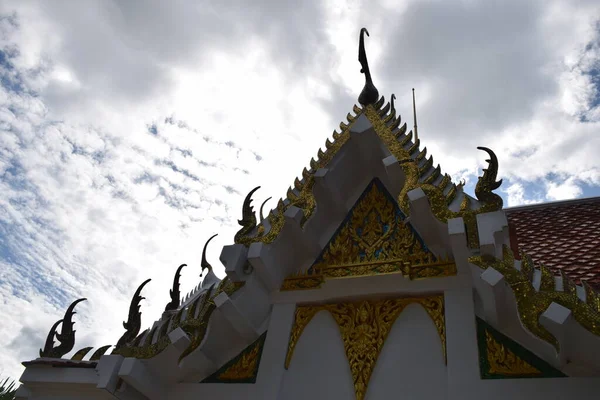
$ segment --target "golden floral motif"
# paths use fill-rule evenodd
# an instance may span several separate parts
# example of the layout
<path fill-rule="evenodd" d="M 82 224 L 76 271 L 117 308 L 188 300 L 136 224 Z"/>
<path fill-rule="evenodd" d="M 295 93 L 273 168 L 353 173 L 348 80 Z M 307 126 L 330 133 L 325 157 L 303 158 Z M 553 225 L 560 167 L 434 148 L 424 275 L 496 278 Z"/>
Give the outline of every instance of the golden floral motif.
<path fill-rule="evenodd" d="M 281 291 L 304 290 L 320 288 L 323 282 L 323 276 L 309 275 L 304 275 L 302 276 L 298 276 L 287 278 L 284 281 L 280 289 Z"/>
<path fill-rule="evenodd" d="M 261 342 L 256 342 L 249 351 L 243 353 L 236 363 L 232 365 L 219 375 L 218 378 L 222 380 L 244 380 L 253 378 L 255 376 L 258 365 L 261 348 Z"/>
<path fill-rule="evenodd" d="M 423 279 L 427 278 L 451 276 L 456 275 L 457 271 L 455 262 L 449 259 L 443 259 L 433 262 L 431 261 L 413 265 L 410 266 L 408 275 L 411 280 L 416 279 Z"/>
<path fill-rule="evenodd" d="M 402 311 L 410 304 L 417 303 L 424 307 L 432 319 L 440 336 L 445 358 L 446 344 L 444 306 L 444 300 L 442 295 L 435 296 L 377 300 L 309 306 L 301 306 L 296 309 L 294 324 L 290 336 L 285 364 L 286 369 L 289 368 L 295 347 L 303 331 L 317 312 L 324 310 L 330 312 L 339 327 L 354 383 L 356 399 L 360 400 L 364 399 L 370 378 L 375 364 L 393 324 Z"/>
<path fill-rule="evenodd" d="M 540 284 L 539 291 L 555 291 L 555 281 L 554 276 L 551 270 L 544 265 L 540 263 L 539 267 L 541 274 Z"/>
<path fill-rule="evenodd" d="M 517 375 L 521 376 L 526 375 L 542 375 L 541 371 L 531 365 L 520 358 L 502 344 L 495 340 L 495 339 L 487 329 L 485 332 L 486 337 L 487 355 L 487 359 L 489 367 L 489 373 L 501 375 Z"/>
<path fill-rule="evenodd" d="M 514 255 L 508 246 L 504 246 L 502 260 L 489 256 L 472 256 L 468 261 L 484 269 L 492 267 L 502 274 L 514 293 L 521 322 L 531 333 L 554 346 L 557 352 L 560 350 L 559 342 L 539 321 L 541 314 L 554 302 L 571 310 L 576 321 L 593 334 L 600 336 L 600 314 L 594 308 L 593 304 L 581 301 L 576 293 L 557 291 L 554 286 L 550 287 L 549 283 L 544 285 L 545 287 L 539 291 L 534 288 L 533 284 L 525 273 L 515 268 L 514 263 Z"/>
<path fill-rule="evenodd" d="M 404 223 L 402 213 L 393 199 L 378 180 L 373 180 L 367 187 L 359 200 L 349 213 L 348 217 L 329 242 L 308 274 L 289 277 L 283 283 L 281 290 L 313 289 L 320 286 L 324 279 L 396 273 L 400 273 L 412 279 L 416 279 L 456 275 L 456 266 L 452 260 L 435 260 L 432 253 L 427 250 L 410 226 Z"/>
<path fill-rule="evenodd" d="M 594 291 L 594 290 L 586 281 L 582 280 L 582 284 L 584 288 L 586 296 L 586 302 L 595 312 L 600 313 L 600 294 Z"/>
<path fill-rule="evenodd" d="M 403 222 L 403 216 L 395 203 L 378 180 L 374 180 L 369 185 L 359 200 L 349 213 L 349 217 L 327 245 L 318 260 L 312 268 L 316 271 L 324 271 L 331 268 L 350 267 L 371 263 L 388 261 L 392 260 L 396 263 L 400 262 L 400 266 L 394 270 L 401 270 L 403 262 L 430 257 L 431 253 L 426 250 L 414 231 L 408 225 Z"/>
<path fill-rule="evenodd" d="M 462 217 L 467 227 L 467 240 L 470 247 L 479 247 L 479 242 L 476 221 L 476 215 L 482 213 L 496 211 L 501 208 L 496 202 L 488 203 L 480 203 L 480 207 L 475 210 L 467 209 L 456 212 L 451 211 L 448 207 L 448 199 L 453 199 L 456 186 L 453 186 L 447 197 L 443 194 L 445 186 L 449 183 L 449 177 L 441 182 L 438 186 L 419 182 L 420 177 L 418 165 L 414 162 L 407 162 L 401 164 L 406 177 L 404 185 L 398 197 L 398 202 L 402 211 L 408 214 L 410 210 L 408 196 L 408 192 L 417 188 L 421 188 L 428 197 L 432 212 L 438 220 L 445 223 L 452 218 Z M 373 107 L 369 105 L 362 111 L 369 120 L 373 126 L 375 131 L 382 141 L 394 156 L 399 160 L 411 159 L 410 155 L 417 148 L 406 151 L 400 143 L 395 137 L 390 129 L 378 116 L 377 112 Z"/>
<path fill-rule="evenodd" d="M 296 345 L 305 328 L 317 312 L 327 309 L 324 306 L 305 306 L 301 307 L 296 307 L 294 324 L 291 330 L 285 362 L 285 369 L 289 368 L 292 356 Z"/>

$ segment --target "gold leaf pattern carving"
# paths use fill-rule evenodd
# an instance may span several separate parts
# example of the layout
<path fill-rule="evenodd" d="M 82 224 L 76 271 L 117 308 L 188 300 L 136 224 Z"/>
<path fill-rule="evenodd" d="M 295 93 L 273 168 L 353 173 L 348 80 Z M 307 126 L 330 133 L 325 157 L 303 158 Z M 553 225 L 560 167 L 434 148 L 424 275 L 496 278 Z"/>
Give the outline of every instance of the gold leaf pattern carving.
<path fill-rule="evenodd" d="M 286 369 L 290 365 L 295 347 L 305 328 L 317 312 L 324 310 L 330 312 L 339 327 L 354 383 L 356 399 L 363 400 L 366 392 L 373 369 L 393 324 L 402 311 L 410 304 L 416 303 L 422 305 L 431 317 L 441 338 L 444 357 L 446 353 L 446 341 L 444 307 L 444 300 L 442 294 L 434 296 L 377 300 L 310 306 L 301 306 L 296 309 L 294 324 L 290 336 L 285 364 Z"/>
<path fill-rule="evenodd" d="M 549 283 L 543 284 L 539 291 L 535 289 L 528 276 L 523 272 L 514 267 L 514 255 L 508 246 L 503 247 L 503 259 L 499 259 L 489 256 L 472 256 L 468 261 L 484 269 L 492 267 L 502 274 L 514 293 L 521 322 L 531 333 L 554 346 L 558 353 L 560 349 L 558 341 L 539 321 L 541 314 L 554 302 L 571 310 L 576 321 L 593 334 L 600 336 L 600 314 L 589 304 L 582 301 L 578 297 L 576 293 L 558 291 Z M 544 267 L 540 266 L 542 270 L 542 281 L 543 281 Z"/>
<path fill-rule="evenodd" d="M 350 212 L 347 219 L 336 233 L 312 268 L 314 271 L 331 276 L 367 275 L 371 269 L 373 273 L 384 273 L 402 270 L 404 262 L 422 260 L 431 260 L 431 254 L 417 237 L 416 233 L 403 221 L 404 217 L 395 202 L 378 180 L 374 180 L 367 187 L 364 193 Z"/>
<path fill-rule="evenodd" d="M 244 352 L 236 363 L 232 365 L 219 375 L 219 379 L 226 380 L 242 380 L 254 378 L 258 365 L 261 346 L 261 342 L 257 341 L 250 350 L 251 351 Z"/>
<path fill-rule="evenodd" d="M 413 279 L 420 279 L 456 275 L 456 264 L 449 259 L 443 260 L 435 260 L 433 254 L 428 251 L 411 227 L 404 222 L 404 216 L 391 196 L 376 178 L 367 187 L 340 227 L 336 232 L 312 267 L 303 275 L 292 276 L 285 279 L 280 289 L 284 291 L 320 288 L 325 279 L 398 273 Z"/>
<path fill-rule="evenodd" d="M 541 371 L 535 368 L 520 358 L 502 344 L 495 340 L 488 330 L 485 331 L 486 336 L 487 356 L 489 367 L 489 373 L 503 375 L 517 375 L 521 376 L 526 375 L 541 375 Z"/>

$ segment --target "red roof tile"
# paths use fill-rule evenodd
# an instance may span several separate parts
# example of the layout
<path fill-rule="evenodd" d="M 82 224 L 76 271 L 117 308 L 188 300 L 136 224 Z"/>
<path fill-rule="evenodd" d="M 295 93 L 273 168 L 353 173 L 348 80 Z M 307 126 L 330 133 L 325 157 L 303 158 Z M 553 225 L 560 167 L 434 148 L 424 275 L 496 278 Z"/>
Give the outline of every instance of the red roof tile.
<path fill-rule="evenodd" d="M 505 209 L 511 231 L 511 235 L 516 234 L 516 244 L 519 250 L 527 253 L 537 262 L 542 262 L 556 274 L 562 270 L 577 283 L 582 279 L 587 280 L 593 288 L 600 289 L 600 197 L 593 198 L 535 205 Z M 515 246 L 514 239 L 510 245 Z"/>

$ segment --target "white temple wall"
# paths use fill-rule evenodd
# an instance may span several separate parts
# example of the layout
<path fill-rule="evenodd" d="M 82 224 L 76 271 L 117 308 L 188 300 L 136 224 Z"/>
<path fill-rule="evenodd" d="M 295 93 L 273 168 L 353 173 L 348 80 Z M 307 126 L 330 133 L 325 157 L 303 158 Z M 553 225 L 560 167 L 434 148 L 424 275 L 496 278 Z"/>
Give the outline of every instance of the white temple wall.
<path fill-rule="evenodd" d="M 288 342 L 295 311 L 295 304 L 274 304 L 269 320 L 268 331 L 264 346 L 256 382 L 255 384 L 245 383 L 228 384 L 224 383 L 180 383 L 172 386 L 169 390 L 169 399 L 186 400 L 196 400 L 200 398 L 223 399 L 243 399 L 254 400 L 277 399 L 285 371 L 284 365 Z"/>
<path fill-rule="evenodd" d="M 385 400 L 390 398 L 390 394 L 395 393 L 404 399 L 417 400 L 441 399 L 445 397 L 447 389 L 446 376 L 446 370 L 441 341 L 437 330 L 431 318 L 422 306 L 417 304 L 410 304 L 399 316 L 392 327 L 372 374 L 365 398 L 367 400 Z"/>
<path fill-rule="evenodd" d="M 345 353 L 342 338 L 337 324 L 329 312 L 321 311 L 315 315 L 302 334 L 298 342 L 288 370 L 284 374 L 281 391 L 277 399 L 286 400 L 302 400 L 306 399 L 319 400 L 351 400 L 355 399 L 353 380 Z"/>

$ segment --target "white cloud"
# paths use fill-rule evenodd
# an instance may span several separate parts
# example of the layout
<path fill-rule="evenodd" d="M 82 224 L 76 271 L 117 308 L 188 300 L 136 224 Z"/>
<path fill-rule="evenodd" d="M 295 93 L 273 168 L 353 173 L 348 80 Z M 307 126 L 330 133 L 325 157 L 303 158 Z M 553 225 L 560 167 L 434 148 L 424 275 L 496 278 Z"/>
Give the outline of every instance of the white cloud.
<path fill-rule="evenodd" d="M 538 195 L 531 196 L 526 193 L 524 186 L 520 183 L 513 183 L 505 189 L 508 199 L 508 203 L 505 207 L 512 207 L 516 206 L 540 203 L 544 201 L 543 197 Z"/>
<path fill-rule="evenodd" d="M 555 200 L 566 200 L 576 198 L 582 194 L 582 190 L 580 186 L 576 183 L 574 178 L 569 178 L 561 183 L 551 182 L 546 182 L 547 191 L 546 195 L 548 199 Z"/>
<path fill-rule="evenodd" d="M 0 299 L 8 310 L 7 322 L 0 327 L 0 342 L 12 344 L 0 356 L 0 369 L 17 378 L 21 369 L 19 362 L 36 356 L 52 323 L 61 317 L 70 301 L 85 296 L 89 301 L 78 305 L 76 348 L 115 343 L 121 333 L 131 295 L 145 278 L 154 279 L 144 290 L 143 324 L 148 327 L 163 311 L 174 269 L 183 261 L 182 292 L 197 286 L 203 241 L 218 232 L 208 251 L 211 262 L 223 274 L 218 258 L 221 247 L 232 242 L 244 195 L 257 184 L 263 186 L 255 195 L 255 210 L 264 198 L 273 196 L 272 207 L 351 109 L 364 82 L 357 59 L 358 30 L 365 25 L 372 34 L 365 42 L 376 85 L 387 99 L 396 92 L 396 106 L 411 127 L 410 88 L 416 86 L 421 140 L 446 173 L 473 182 L 486 157 L 475 148 L 483 144 L 495 150 L 500 160 L 500 177 L 516 179 L 507 189 L 509 205 L 526 204 L 538 199 L 526 190 L 528 181 L 546 179 L 549 200 L 578 195 L 577 182 L 600 185 L 600 170 L 595 149 L 600 147 L 598 109 L 590 110 L 594 86 L 587 73 L 598 59 L 597 48 L 585 49 L 599 37 L 592 18 L 599 11 L 596 3 L 544 2 L 508 2 L 500 10 L 486 3 L 406 2 L 395 8 L 357 1 L 341 1 L 333 5 L 267 2 L 198 8 L 190 2 L 109 3 L 100 1 L 68 3 L 22 2 L 2 3 L 0 25 L 0 43 L 13 65 L 0 64 L 0 74 L 5 78 L 0 96 Z M 555 172 L 564 182 L 547 181 L 548 172 Z M 579 122 L 584 113 L 590 123 Z M 154 125 L 156 136 L 147 130 Z"/>

